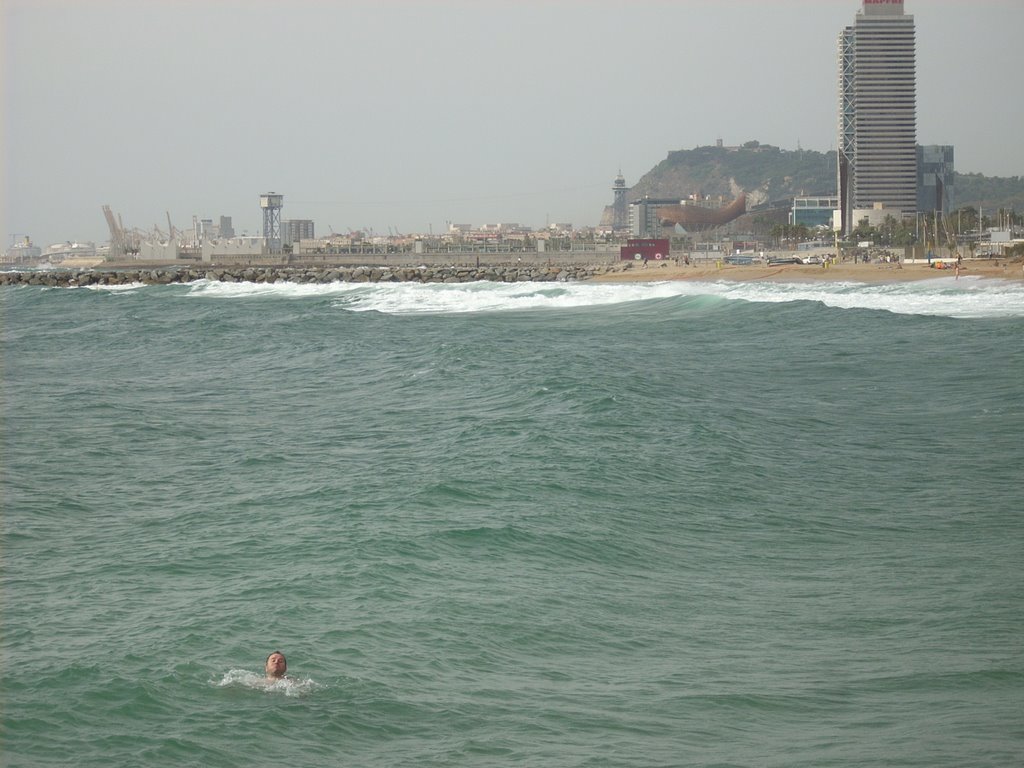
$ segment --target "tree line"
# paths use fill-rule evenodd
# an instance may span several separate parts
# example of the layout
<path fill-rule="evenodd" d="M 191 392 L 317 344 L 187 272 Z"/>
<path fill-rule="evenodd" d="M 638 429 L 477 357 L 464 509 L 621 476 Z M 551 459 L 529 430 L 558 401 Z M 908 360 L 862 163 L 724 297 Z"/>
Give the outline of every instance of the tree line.
<path fill-rule="evenodd" d="M 871 225 L 866 217 L 860 220 L 847 238 L 852 243 L 869 241 L 877 245 L 897 247 L 917 245 L 945 245 L 950 237 L 962 242 L 977 241 L 981 234 L 993 228 L 1010 229 L 1024 226 L 1024 214 L 1002 208 L 988 213 L 980 212 L 975 206 L 965 206 L 940 217 L 927 214 L 901 219 L 888 215 L 880 225 Z M 793 247 L 799 243 L 820 239 L 831 239 L 834 235 L 828 226 L 813 227 L 803 224 L 776 223 L 768 227 L 766 233 L 777 247 Z"/>

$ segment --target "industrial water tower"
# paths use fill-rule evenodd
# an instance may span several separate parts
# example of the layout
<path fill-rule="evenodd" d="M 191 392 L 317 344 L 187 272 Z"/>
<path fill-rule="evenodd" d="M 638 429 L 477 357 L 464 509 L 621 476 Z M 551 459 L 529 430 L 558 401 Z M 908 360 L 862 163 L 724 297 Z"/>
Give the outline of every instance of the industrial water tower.
<path fill-rule="evenodd" d="M 281 210 L 283 206 L 283 195 L 272 193 L 260 195 L 260 206 L 263 210 L 263 236 L 271 254 L 280 254 L 282 250 L 281 225 Z"/>

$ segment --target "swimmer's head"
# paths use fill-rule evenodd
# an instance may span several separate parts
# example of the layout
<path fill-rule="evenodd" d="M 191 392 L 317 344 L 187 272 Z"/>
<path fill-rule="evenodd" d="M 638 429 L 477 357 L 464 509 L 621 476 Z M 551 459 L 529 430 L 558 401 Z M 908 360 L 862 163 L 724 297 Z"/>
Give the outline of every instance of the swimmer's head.
<path fill-rule="evenodd" d="M 287 663 L 284 654 L 279 651 L 274 651 L 266 658 L 265 668 L 266 674 L 268 678 L 280 678 L 284 676 L 287 669 Z"/>

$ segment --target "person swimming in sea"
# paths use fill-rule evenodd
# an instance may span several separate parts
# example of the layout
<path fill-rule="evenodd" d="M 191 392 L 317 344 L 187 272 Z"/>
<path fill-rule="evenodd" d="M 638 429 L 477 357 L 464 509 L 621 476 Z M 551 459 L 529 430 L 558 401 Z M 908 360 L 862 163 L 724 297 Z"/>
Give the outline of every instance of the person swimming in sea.
<path fill-rule="evenodd" d="M 265 665 L 266 679 L 273 680 L 287 679 L 286 670 L 287 672 L 287 662 L 284 654 L 279 651 L 274 651 L 268 655 Z"/>

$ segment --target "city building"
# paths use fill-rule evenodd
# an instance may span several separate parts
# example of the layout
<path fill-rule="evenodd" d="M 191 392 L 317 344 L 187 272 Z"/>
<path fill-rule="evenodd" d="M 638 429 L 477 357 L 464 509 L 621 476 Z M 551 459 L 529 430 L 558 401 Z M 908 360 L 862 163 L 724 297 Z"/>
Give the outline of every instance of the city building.
<path fill-rule="evenodd" d="M 917 211 L 927 213 L 940 212 L 946 214 L 955 207 L 954 192 L 954 147 L 947 145 L 934 145 L 922 146 L 918 145 L 917 150 L 918 182 L 918 194 Z"/>
<path fill-rule="evenodd" d="M 905 14 L 903 0 L 864 0 L 852 26 L 845 28 L 839 37 L 839 94 L 838 189 L 843 233 L 848 233 L 856 224 L 852 215 L 853 210 L 876 209 L 879 205 L 902 216 L 912 216 L 917 210 L 917 180 L 915 29 L 913 15 Z"/>
<path fill-rule="evenodd" d="M 833 226 L 833 214 L 839 207 L 839 201 L 837 197 L 820 196 L 816 197 L 794 197 L 790 218 L 790 223 L 794 225 L 803 225 L 810 227 L 826 226 L 830 228 Z"/>
<path fill-rule="evenodd" d="M 201 261 L 206 262 L 219 262 L 235 260 L 243 260 L 260 257 L 264 257 L 271 253 L 267 239 L 259 236 L 236 236 L 231 238 L 224 238 L 217 240 L 204 240 L 201 245 Z"/>
<path fill-rule="evenodd" d="M 291 246 L 297 243 L 301 240 L 311 240 L 315 239 L 313 220 L 301 219 L 290 219 L 282 222 L 281 230 L 282 244 L 286 246 Z"/>
<path fill-rule="evenodd" d="M 899 220 L 903 215 L 901 210 L 886 206 L 882 203 L 875 203 L 874 206 L 867 208 L 856 208 L 851 211 L 852 221 L 851 229 L 855 228 L 865 221 L 867 225 L 871 227 L 879 228 L 885 225 L 887 219 L 895 219 Z"/>
<path fill-rule="evenodd" d="M 631 202 L 629 206 L 629 233 L 632 238 L 651 238 L 660 236 L 662 229 L 661 219 L 663 209 L 675 207 L 681 203 L 678 199 L 653 199 L 645 198 Z"/>

